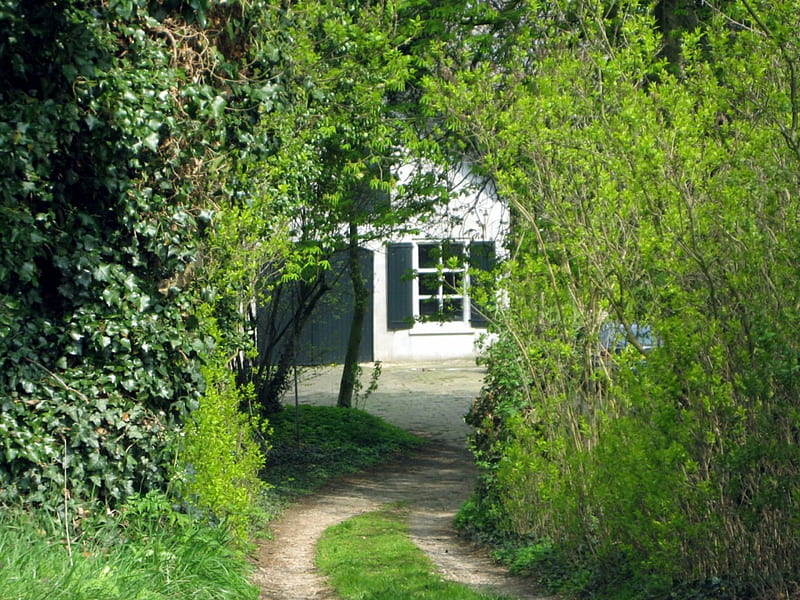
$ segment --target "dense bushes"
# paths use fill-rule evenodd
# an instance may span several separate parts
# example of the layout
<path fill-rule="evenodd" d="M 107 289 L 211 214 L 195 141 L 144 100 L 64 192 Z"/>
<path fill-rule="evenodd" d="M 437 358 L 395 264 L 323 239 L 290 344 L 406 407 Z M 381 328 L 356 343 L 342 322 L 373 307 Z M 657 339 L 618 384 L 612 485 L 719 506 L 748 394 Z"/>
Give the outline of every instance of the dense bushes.
<path fill-rule="evenodd" d="M 115 505 L 129 495 L 162 488 L 183 474 L 179 459 L 181 426 L 210 424 L 212 405 L 230 415 L 232 398 L 242 399 L 218 369 L 223 363 L 241 366 L 239 383 L 263 384 L 269 364 L 253 367 L 256 305 L 277 302 L 265 282 L 311 280 L 329 268 L 330 252 L 347 244 L 352 225 L 354 248 L 365 240 L 354 234 L 381 235 L 430 210 L 431 201 L 444 195 L 432 174 L 422 174 L 420 185 L 395 186 L 388 172 L 409 156 L 442 157 L 434 136 L 420 144 L 414 91 L 406 89 L 426 67 L 428 56 L 411 56 L 428 7 L 390 5 L 305 1 L 287 3 L 129 0 L 34 3 L 0 0 L 0 168 L 0 338 L 0 503 L 28 503 L 67 513 L 70 505 L 97 500 Z M 395 201 L 377 219 L 371 200 L 392 188 Z M 270 348 L 287 348 L 262 342 L 262 359 Z M 212 317 L 220 324 L 217 332 L 209 331 Z M 291 353 L 280 364 L 283 377 Z M 190 414 L 204 405 L 195 421 Z"/>
<path fill-rule="evenodd" d="M 798 580 L 798 466 L 798 300 L 799 229 L 797 216 L 798 128 L 796 37 L 797 11 L 792 1 L 768 6 L 732 2 L 716 13 L 692 7 L 669 23 L 634 2 L 600 13 L 589 3 L 571 3 L 569 12 L 554 11 L 528 34 L 537 41 L 528 46 L 513 78 L 481 67 L 438 88 L 442 105 L 484 145 L 484 163 L 516 210 L 515 253 L 506 266 L 509 302 L 498 318 L 503 337 L 517 344 L 516 361 L 497 361 L 479 411 L 493 415 L 476 441 L 494 440 L 484 494 L 497 516 L 494 521 L 507 533 L 538 541 L 530 563 L 556 558 L 571 567 L 572 583 L 585 593 L 625 586 L 627 597 L 698 591 L 723 597 L 768 597 L 795 592 Z M 527 397 L 498 395 L 493 382 L 518 378 L 522 364 Z M 658 338 L 654 348 L 643 349 L 633 333 L 648 325 Z M 602 343 L 609 326 L 627 333 L 618 350 Z M 660 52 L 665 43 L 681 57 L 670 62 Z"/>
<path fill-rule="evenodd" d="M 250 209 L 247 234 L 280 241 L 282 232 L 277 225 L 264 235 L 265 201 L 255 201 L 243 175 L 268 152 L 269 142 L 257 130 L 263 62 L 251 55 L 251 21 L 265 12 L 244 13 L 238 4 L 158 3 L 137 0 L 97 3 L 76 0 L 41 4 L 4 0 L 0 4 L 0 163 L 5 176 L 0 183 L 0 432 L 0 503 L 26 502 L 61 510 L 64 505 L 96 499 L 114 504 L 133 493 L 164 488 L 174 474 L 181 425 L 196 407 L 206 387 L 200 365 L 213 354 L 215 343 L 198 311 L 202 303 L 219 301 L 242 291 L 239 280 L 254 277 L 218 249 L 223 244 L 247 243 L 253 259 L 268 259 L 245 234 L 208 244 L 209 234 L 218 234 L 225 209 L 247 202 Z M 224 327 L 232 336 L 238 331 L 236 317 L 227 312 Z"/>

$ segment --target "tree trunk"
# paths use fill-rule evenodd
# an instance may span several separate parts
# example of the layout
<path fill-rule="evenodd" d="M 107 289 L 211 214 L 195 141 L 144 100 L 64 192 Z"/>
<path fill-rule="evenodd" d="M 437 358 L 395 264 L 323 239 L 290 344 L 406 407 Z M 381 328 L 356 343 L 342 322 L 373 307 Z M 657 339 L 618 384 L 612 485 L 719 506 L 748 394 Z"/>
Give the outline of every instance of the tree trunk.
<path fill-rule="evenodd" d="M 361 269 L 358 241 L 358 229 L 356 223 L 350 223 L 348 255 L 348 263 L 354 298 L 353 315 L 340 385 L 337 406 L 347 408 L 351 407 L 355 385 L 358 375 L 358 357 L 361 343 L 363 327 L 367 311 L 369 291 L 364 281 Z"/>
<path fill-rule="evenodd" d="M 676 73 L 682 71 L 682 54 L 681 33 L 692 30 L 698 25 L 698 18 L 696 12 L 696 3 L 685 0 L 658 0 L 654 7 L 654 17 L 662 35 L 663 44 L 661 55 L 666 58 Z"/>

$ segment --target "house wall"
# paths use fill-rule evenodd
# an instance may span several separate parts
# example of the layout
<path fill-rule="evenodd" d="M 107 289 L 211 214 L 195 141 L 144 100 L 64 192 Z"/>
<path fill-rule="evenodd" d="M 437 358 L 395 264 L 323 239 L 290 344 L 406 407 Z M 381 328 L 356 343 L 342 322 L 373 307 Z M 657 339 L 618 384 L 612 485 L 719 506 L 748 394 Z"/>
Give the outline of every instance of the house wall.
<path fill-rule="evenodd" d="M 373 326 L 374 338 L 373 355 L 375 360 L 394 362 L 475 358 L 478 353 L 480 341 L 487 336 L 486 327 L 471 327 L 469 316 L 470 300 L 465 301 L 466 318 L 456 322 L 416 322 L 409 328 L 389 329 L 387 304 L 388 284 L 387 248 L 390 243 L 410 243 L 415 245 L 432 241 L 451 240 L 468 244 L 472 242 L 495 242 L 498 255 L 501 250 L 503 237 L 508 227 L 508 211 L 504 204 L 498 200 L 490 183 L 476 179 L 463 167 L 454 171 L 452 177 L 454 192 L 450 203 L 439 211 L 435 218 L 425 223 L 418 223 L 419 233 L 397 238 L 371 248 L 374 252 L 374 301 Z M 415 286 L 413 304 L 418 307 L 419 291 Z M 414 270 L 418 266 L 414 258 Z"/>

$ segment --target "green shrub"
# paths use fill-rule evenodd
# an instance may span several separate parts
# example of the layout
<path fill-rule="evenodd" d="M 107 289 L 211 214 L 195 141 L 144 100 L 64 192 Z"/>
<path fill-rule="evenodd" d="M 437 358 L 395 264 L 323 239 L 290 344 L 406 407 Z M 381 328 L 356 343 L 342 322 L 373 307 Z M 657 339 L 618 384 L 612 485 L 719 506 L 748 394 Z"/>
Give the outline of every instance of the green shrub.
<path fill-rule="evenodd" d="M 186 466 L 184 493 L 199 507 L 224 520 L 234 537 L 241 541 L 246 540 L 254 519 L 259 511 L 258 502 L 266 484 L 259 477 L 265 461 L 264 435 L 267 431 L 265 422 L 240 411 L 252 396 L 252 388 L 237 388 L 234 374 L 218 361 L 204 369 L 207 387 L 198 407 L 185 427 L 185 437 L 181 460 Z"/>
<path fill-rule="evenodd" d="M 637 2 L 603 3 L 606 13 L 590 2 L 574 2 L 568 15 L 558 9 L 543 19 L 534 44 L 519 47 L 521 59 L 507 78 L 489 65 L 473 78 L 448 85 L 439 109 L 466 123 L 486 149 L 482 162 L 512 207 L 513 258 L 506 265 L 508 306 L 499 312 L 499 334 L 512 341 L 525 378 L 503 398 L 490 398 L 476 424 L 492 435 L 475 447 L 483 471 L 480 503 L 496 508 L 501 528 L 534 541 L 551 540 L 575 577 L 569 585 L 587 594 L 612 594 L 628 578 L 628 597 L 703 594 L 737 597 L 791 597 L 800 583 L 798 399 L 800 392 L 799 304 L 800 227 L 791 190 L 798 189 L 798 144 L 794 133 L 787 139 L 786 110 L 795 95 L 795 61 L 779 58 L 796 49 L 797 6 L 779 1 L 766 8 L 735 1 L 713 15 L 686 5 L 672 11 L 674 32 L 664 31 L 665 15 Z M 628 332 L 620 344 L 603 344 L 607 328 Z M 647 328 L 655 337 L 646 349 L 633 332 Z M 516 375 L 498 362 L 494 381 Z M 666 40 L 676 41 L 673 62 L 662 53 Z M 690 27 L 677 25 L 683 9 L 694 15 Z M 753 28 L 731 29 L 735 18 L 744 18 Z M 498 412 L 504 406 L 516 407 L 510 418 Z"/>
<path fill-rule="evenodd" d="M 504 426 L 507 419 L 517 414 L 528 405 L 530 381 L 523 362 L 520 358 L 518 345 L 511 339 L 507 332 L 503 332 L 495 342 L 488 346 L 477 362 L 486 367 L 487 371 L 480 394 L 473 403 L 465 419 L 474 429 L 470 439 L 470 445 L 479 462 L 488 467 L 497 461 L 502 455 L 500 445 L 508 431 Z"/>

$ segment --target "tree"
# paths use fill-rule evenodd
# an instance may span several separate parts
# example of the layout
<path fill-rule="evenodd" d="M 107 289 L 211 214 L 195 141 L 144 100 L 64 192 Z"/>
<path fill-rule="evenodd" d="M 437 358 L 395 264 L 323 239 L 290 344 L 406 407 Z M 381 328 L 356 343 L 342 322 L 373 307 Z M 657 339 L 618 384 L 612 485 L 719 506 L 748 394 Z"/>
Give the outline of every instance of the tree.
<path fill-rule="evenodd" d="M 264 42 L 283 55 L 284 74 L 294 82 L 298 95 L 279 110 L 265 113 L 259 126 L 281 142 L 259 184 L 264 188 L 276 190 L 292 208 L 291 226 L 297 252 L 279 276 L 280 282 L 265 294 L 267 309 L 279 315 L 282 300 L 293 290 L 292 317 L 283 324 L 271 319 L 257 364 L 247 369 L 257 388 L 260 403 L 268 413 L 279 408 L 279 395 L 286 387 L 295 344 L 314 307 L 329 287 L 329 265 L 334 252 L 347 251 L 350 256 L 350 275 L 357 307 L 339 404 L 350 405 L 360 333 L 358 322 L 363 322 L 367 290 L 355 262 L 359 249 L 367 242 L 407 228 L 410 216 L 421 218 L 444 196 L 436 165 L 441 162 L 438 145 L 422 138 L 419 114 L 403 109 L 403 92 L 416 77 L 419 59 L 402 48 L 422 32 L 418 22 L 399 20 L 396 6 L 384 3 L 345 5 L 335 2 L 309 1 L 294 3 L 284 14 L 283 29 Z M 412 179 L 398 183 L 397 168 L 414 161 L 422 165 L 425 158 L 429 166 L 418 169 Z"/>

